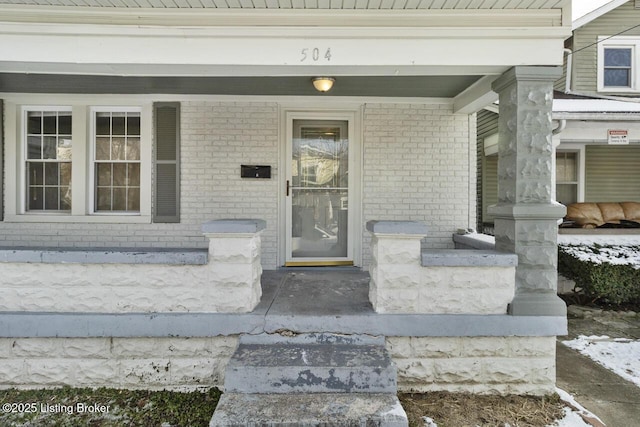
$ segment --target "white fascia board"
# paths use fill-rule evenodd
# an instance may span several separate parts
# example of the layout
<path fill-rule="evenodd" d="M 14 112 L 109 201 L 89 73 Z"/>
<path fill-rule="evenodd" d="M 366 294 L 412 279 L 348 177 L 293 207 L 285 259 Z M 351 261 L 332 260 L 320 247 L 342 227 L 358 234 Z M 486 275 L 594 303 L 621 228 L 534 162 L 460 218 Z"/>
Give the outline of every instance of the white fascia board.
<path fill-rule="evenodd" d="M 237 67 L 260 66 L 281 68 L 284 75 L 305 75 L 310 68 L 310 75 L 330 73 L 340 67 L 466 67 L 463 73 L 468 74 L 476 67 L 507 67 L 515 65 L 562 65 L 563 29 L 467 30 L 463 32 L 445 29 L 396 29 L 364 28 L 360 29 L 316 28 L 312 30 L 303 28 L 219 28 L 207 29 L 173 28 L 167 29 L 107 26 L 64 26 L 0 24 L 0 57 L 3 63 L 1 70 L 17 72 L 34 72 L 31 68 L 20 70 L 16 64 L 55 64 L 59 73 L 73 73 L 76 68 L 84 64 L 96 67 L 97 74 L 115 74 L 113 69 L 121 65 L 136 64 L 135 70 L 129 75 L 147 75 L 157 66 L 173 66 L 173 75 L 193 75 L 193 67 Z"/>
<path fill-rule="evenodd" d="M 598 99 L 553 99 L 553 109 L 554 113 L 566 112 L 567 113 L 598 113 L 602 114 L 611 113 L 640 113 L 640 102 L 628 102 L 612 100 Z"/>

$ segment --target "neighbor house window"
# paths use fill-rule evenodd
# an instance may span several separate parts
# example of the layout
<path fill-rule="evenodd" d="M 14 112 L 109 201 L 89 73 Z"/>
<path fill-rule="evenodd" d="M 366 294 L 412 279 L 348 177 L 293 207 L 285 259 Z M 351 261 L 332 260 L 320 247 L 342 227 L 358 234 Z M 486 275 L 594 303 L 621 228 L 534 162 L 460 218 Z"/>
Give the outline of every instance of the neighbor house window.
<path fill-rule="evenodd" d="M 71 110 L 60 109 L 55 111 L 47 110 L 25 110 L 26 147 L 25 164 L 26 178 L 26 210 L 30 212 L 68 212 L 71 208 L 71 204 L 72 132 L 72 119 Z"/>
<path fill-rule="evenodd" d="M 140 149 L 141 145 L 140 132 L 140 110 L 124 110 L 94 111 L 93 117 L 94 189 L 94 212 L 99 213 L 117 212 L 134 213 L 140 213 Z"/>
<path fill-rule="evenodd" d="M 632 87 L 632 48 L 612 48 L 604 48 L 604 87 Z"/>
<path fill-rule="evenodd" d="M 562 204 L 566 205 L 578 202 L 578 181 L 579 177 L 578 170 L 578 153 L 570 151 L 558 151 L 556 154 L 556 200 Z"/>

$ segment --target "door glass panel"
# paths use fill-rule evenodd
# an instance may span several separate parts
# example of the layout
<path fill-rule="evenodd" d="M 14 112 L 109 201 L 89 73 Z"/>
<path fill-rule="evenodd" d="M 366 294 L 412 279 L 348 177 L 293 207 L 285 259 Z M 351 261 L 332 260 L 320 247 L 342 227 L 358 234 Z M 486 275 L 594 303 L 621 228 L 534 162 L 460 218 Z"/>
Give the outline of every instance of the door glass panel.
<path fill-rule="evenodd" d="M 292 150 L 292 234 L 291 258 L 324 258 L 347 257 L 348 247 L 347 243 L 348 211 L 348 153 L 347 122 L 325 121 L 294 121 L 294 136 Z"/>

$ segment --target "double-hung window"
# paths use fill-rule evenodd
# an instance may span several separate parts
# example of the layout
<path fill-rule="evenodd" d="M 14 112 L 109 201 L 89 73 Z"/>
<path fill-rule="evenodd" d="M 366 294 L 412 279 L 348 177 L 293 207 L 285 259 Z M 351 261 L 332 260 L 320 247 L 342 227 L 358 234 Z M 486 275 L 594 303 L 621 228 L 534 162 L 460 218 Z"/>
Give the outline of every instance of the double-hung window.
<path fill-rule="evenodd" d="M 632 88 L 632 48 L 620 47 L 604 47 L 604 87 L 627 88 Z"/>
<path fill-rule="evenodd" d="M 598 38 L 597 51 L 597 90 L 601 92 L 635 94 L 640 92 L 640 75 L 637 68 L 639 64 L 637 53 L 640 48 L 640 37 L 636 36 L 601 36 Z"/>
<path fill-rule="evenodd" d="M 71 180 L 72 158 L 72 119 L 71 110 L 62 108 L 58 109 L 46 108 L 48 109 L 31 109 L 25 110 L 25 146 L 26 198 L 25 209 L 29 212 L 51 212 L 68 213 L 71 209 Z"/>
<path fill-rule="evenodd" d="M 92 113 L 93 127 L 92 137 L 93 149 L 93 212 L 98 213 L 140 213 L 141 165 L 141 142 L 140 109 L 130 108 L 124 109 L 94 109 Z"/>

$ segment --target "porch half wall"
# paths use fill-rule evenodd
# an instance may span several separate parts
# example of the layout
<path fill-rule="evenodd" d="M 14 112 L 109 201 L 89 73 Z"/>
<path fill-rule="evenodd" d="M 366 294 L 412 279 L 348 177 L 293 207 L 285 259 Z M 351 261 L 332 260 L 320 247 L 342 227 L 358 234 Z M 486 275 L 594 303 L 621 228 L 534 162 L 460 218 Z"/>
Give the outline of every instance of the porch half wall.
<path fill-rule="evenodd" d="M 278 258 L 278 246 L 283 240 L 284 231 L 279 229 L 279 193 L 284 183 L 280 157 L 284 138 L 281 134 L 282 107 L 291 108 L 278 102 L 231 101 L 216 99 L 198 100 L 179 98 L 181 115 L 181 165 L 180 224 L 138 223 L 85 223 L 82 216 L 66 222 L 47 222 L 45 215 L 39 222 L 14 220 L 0 222 L 0 247 L 157 248 L 207 248 L 208 242 L 199 229 L 201 224 L 212 219 L 229 218 L 253 218 L 265 220 L 267 225 L 262 235 L 262 264 L 264 269 L 273 269 L 283 264 Z M 416 220 L 428 224 L 429 234 L 423 242 L 423 248 L 452 248 L 451 233 L 458 228 L 473 226 L 475 215 L 475 133 L 475 117 L 464 114 L 454 114 L 452 102 L 432 100 L 421 103 L 369 103 L 349 104 L 361 117 L 360 137 L 362 146 L 361 171 L 362 250 L 360 266 L 366 268 L 370 264 L 369 236 L 363 225 L 369 220 Z M 65 105 L 78 103 L 77 97 L 66 99 L 64 95 L 31 97 L 22 102 L 17 96 L 5 103 L 5 117 L 8 109 L 14 109 L 11 117 L 19 117 L 21 105 Z M 263 164 L 272 166 L 271 179 L 241 179 L 240 164 Z M 17 144 L 21 137 L 19 125 L 5 126 L 5 145 Z M 81 102 L 88 106 L 97 105 L 90 100 L 100 100 L 100 96 L 92 96 Z M 149 106 L 149 97 L 140 98 L 140 107 Z M 135 104 L 137 97 L 126 97 L 127 105 Z M 14 179 L 6 177 L 5 184 L 14 183 Z M 339 102 L 336 109 L 345 109 Z M 5 158 L 5 163 L 17 160 Z"/>

